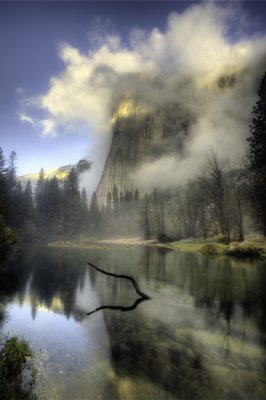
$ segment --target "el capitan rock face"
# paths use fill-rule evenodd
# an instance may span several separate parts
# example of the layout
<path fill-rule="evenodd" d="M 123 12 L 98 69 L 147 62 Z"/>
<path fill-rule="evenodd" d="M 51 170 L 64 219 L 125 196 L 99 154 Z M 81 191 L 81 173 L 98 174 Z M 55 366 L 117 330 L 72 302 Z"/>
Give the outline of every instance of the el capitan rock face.
<path fill-rule="evenodd" d="M 127 190 L 134 192 L 138 185 L 134 178 L 135 174 L 143 164 L 153 162 L 164 156 L 182 155 L 186 136 L 188 136 L 190 127 L 197 121 L 197 113 L 190 104 L 186 101 L 187 106 L 183 105 L 182 98 L 185 92 L 179 93 L 178 88 L 173 88 L 173 96 L 172 101 L 164 102 L 164 105 L 159 105 L 160 99 L 153 101 L 153 105 L 147 103 L 137 96 L 128 97 L 120 101 L 113 114 L 113 136 L 109 152 L 101 179 L 97 189 L 97 198 L 100 206 L 105 206 L 108 193 L 112 191 L 115 184 L 119 193 L 125 194 Z M 241 72 L 237 73 L 226 73 L 217 80 L 205 83 L 207 92 L 220 93 L 234 86 L 238 80 Z M 188 90 L 195 90 L 188 80 L 187 85 Z"/>
<path fill-rule="evenodd" d="M 136 101 L 131 101 L 121 102 L 113 116 L 113 136 L 111 146 L 100 182 L 97 189 L 97 197 L 98 201 L 101 206 L 106 205 L 107 194 L 112 191 L 115 184 L 119 193 L 124 193 L 128 190 L 133 192 L 137 188 L 137 184 L 134 180 L 134 175 L 140 166 L 146 163 L 154 161 L 165 154 L 178 153 L 182 152 L 182 142 L 184 137 L 187 133 L 188 121 L 191 117 L 183 110 L 179 104 L 175 103 L 156 110 L 152 110 Z"/>

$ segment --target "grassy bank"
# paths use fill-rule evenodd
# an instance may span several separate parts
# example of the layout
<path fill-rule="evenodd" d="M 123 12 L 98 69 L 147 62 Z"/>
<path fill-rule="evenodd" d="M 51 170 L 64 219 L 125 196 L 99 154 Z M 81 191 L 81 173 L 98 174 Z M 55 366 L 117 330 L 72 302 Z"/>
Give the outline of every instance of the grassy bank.
<path fill-rule="evenodd" d="M 176 242 L 164 243 L 154 240 L 145 240 L 138 238 L 115 238 L 103 240 L 79 240 L 75 241 L 65 240 L 53 241 L 47 244 L 49 247 L 70 248 L 97 248 L 106 249 L 116 247 L 125 248 L 137 246 L 152 246 L 168 248 L 168 249 L 189 252 L 198 252 L 204 255 L 213 256 L 222 255 L 226 255 L 241 258 L 245 258 L 266 257 L 266 239 L 262 236 L 248 236 L 244 242 L 232 242 L 229 244 L 222 243 L 216 238 L 211 238 L 203 239 L 199 238 L 193 239 L 184 239 Z"/>
<path fill-rule="evenodd" d="M 259 236 L 248 236 L 245 241 L 241 242 L 231 242 L 230 244 L 220 243 L 217 239 L 213 238 L 201 239 L 189 239 L 181 240 L 177 242 L 170 243 L 165 246 L 171 249 L 183 251 L 194 252 L 198 252 L 204 255 L 216 256 L 217 255 L 226 255 L 241 258 L 266 257 L 266 238 Z"/>

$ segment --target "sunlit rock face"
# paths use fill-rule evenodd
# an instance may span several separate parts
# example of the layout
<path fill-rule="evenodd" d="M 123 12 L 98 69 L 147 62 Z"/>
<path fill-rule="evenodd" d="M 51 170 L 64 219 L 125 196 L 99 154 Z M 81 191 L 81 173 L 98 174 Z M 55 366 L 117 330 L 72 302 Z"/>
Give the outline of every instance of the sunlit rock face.
<path fill-rule="evenodd" d="M 141 96 L 134 95 L 121 98 L 114 107 L 112 115 L 113 135 L 110 149 L 102 176 L 97 189 L 97 196 L 100 206 L 106 205 L 107 194 L 112 191 L 115 184 L 119 193 L 125 194 L 126 190 L 133 191 L 139 186 L 135 178 L 142 165 L 151 163 L 165 156 L 183 156 L 184 146 L 190 130 L 204 112 L 204 107 L 198 103 L 202 97 L 198 93 L 206 92 L 207 97 L 211 99 L 213 95 L 218 96 L 224 92 L 231 89 L 238 83 L 241 72 L 234 68 L 221 75 L 210 74 L 200 79 L 183 81 L 183 85 L 169 89 L 171 93 L 171 100 L 157 99 L 144 100 Z M 165 91 L 163 79 L 153 84 L 162 89 L 162 98 Z M 145 192 L 145 188 L 140 187 L 141 192 Z M 210 104 L 206 101 L 206 107 Z"/>
<path fill-rule="evenodd" d="M 124 194 L 127 190 L 133 191 L 137 188 L 137 184 L 134 178 L 134 174 L 141 165 L 155 160 L 165 154 L 169 154 L 177 152 L 182 152 L 182 141 L 187 132 L 189 122 L 192 118 L 192 115 L 182 108 L 181 104 L 175 103 L 169 104 L 159 109 L 152 108 L 138 100 L 122 101 L 113 114 L 112 120 L 113 124 L 113 136 L 110 149 L 102 176 L 97 191 L 98 202 L 102 206 L 106 205 L 107 194 L 112 191 L 115 184 L 119 192 Z"/>
<path fill-rule="evenodd" d="M 69 175 L 69 173 L 72 168 L 76 168 L 75 169 L 78 175 L 85 171 L 90 169 L 92 164 L 92 162 L 86 159 L 83 159 L 78 161 L 78 163 L 73 165 L 71 164 L 57 168 L 58 169 L 51 169 L 45 170 L 45 178 L 50 179 L 54 178 L 55 177 L 60 181 L 58 182 L 63 182 L 65 178 Z M 34 186 L 39 178 L 39 172 L 34 172 L 32 173 L 27 174 L 20 176 L 19 177 L 19 181 L 20 180 L 22 184 L 27 184 L 26 183 L 29 179 Z"/>

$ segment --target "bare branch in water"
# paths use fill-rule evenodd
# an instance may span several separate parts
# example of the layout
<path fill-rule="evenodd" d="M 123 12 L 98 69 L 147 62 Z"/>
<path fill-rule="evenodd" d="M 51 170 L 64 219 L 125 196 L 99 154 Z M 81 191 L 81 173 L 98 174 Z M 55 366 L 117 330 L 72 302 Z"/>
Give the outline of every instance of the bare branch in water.
<path fill-rule="evenodd" d="M 88 266 L 89 265 L 98 271 L 106 275 L 113 276 L 113 277 L 125 279 L 130 280 L 137 294 L 141 296 L 142 299 L 147 299 L 145 300 L 152 299 L 148 295 L 141 291 L 136 281 L 132 276 L 115 274 L 115 273 L 108 272 L 104 270 L 99 268 L 92 264 L 93 263 L 88 262 Z"/>
<path fill-rule="evenodd" d="M 99 311 L 104 309 L 117 310 L 124 312 L 130 311 L 136 308 L 142 302 L 148 300 L 147 298 L 141 298 L 143 297 L 139 298 L 132 304 L 133 305 L 127 307 L 123 306 L 106 305 L 102 306 L 101 306 L 90 312 L 86 314 L 88 316 Z"/>

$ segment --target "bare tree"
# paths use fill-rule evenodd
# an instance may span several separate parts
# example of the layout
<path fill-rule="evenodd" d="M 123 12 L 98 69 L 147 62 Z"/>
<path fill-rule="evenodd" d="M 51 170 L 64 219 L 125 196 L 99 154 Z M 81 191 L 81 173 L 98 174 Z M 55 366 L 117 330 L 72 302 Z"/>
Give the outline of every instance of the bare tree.
<path fill-rule="evenodd" d="M 213 212 L 218 222 L 220 228 L 221 234 L 225 236 L 226 239 L 229 243 L 230 239 L 230 231 L 228 209 L 228 194 L 225 173 L 225 166 L 223 162 L 219 160 L 216 152 L 212 148 L 207 155 L 207 160 L 206 165 L 203 169 L 199 179 L 204 186 L 210 198 L 213 208 Z"/>
<path fill-rule="evenodd" d="M 144 238 L 146 239 L 150 239 L 151 237 L 152 231 L 151 231 L 150 212 L 150 198 L 147 193 L 146 193 L 142 201 L 142 206 L 140 212 L 140 224 L 144 234 Z"/>

